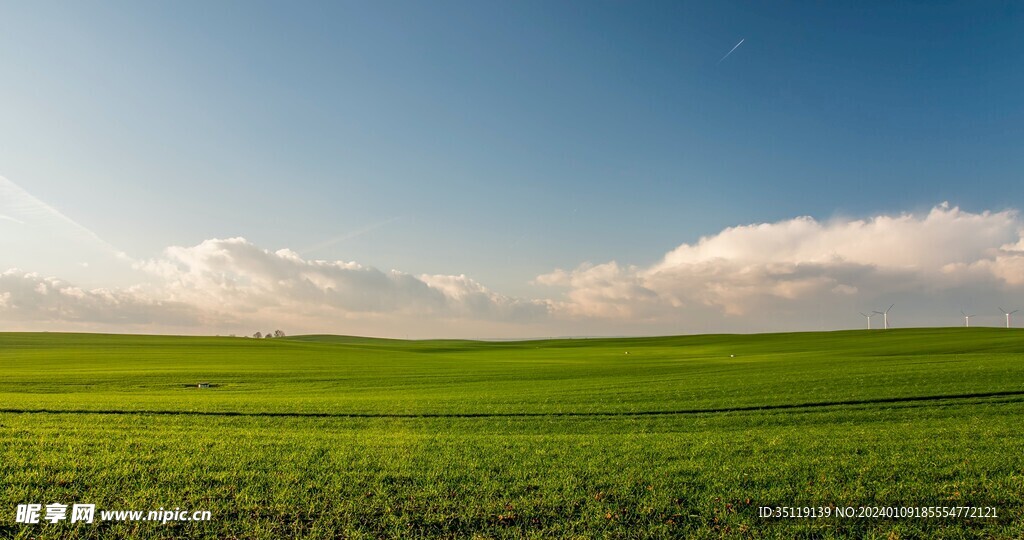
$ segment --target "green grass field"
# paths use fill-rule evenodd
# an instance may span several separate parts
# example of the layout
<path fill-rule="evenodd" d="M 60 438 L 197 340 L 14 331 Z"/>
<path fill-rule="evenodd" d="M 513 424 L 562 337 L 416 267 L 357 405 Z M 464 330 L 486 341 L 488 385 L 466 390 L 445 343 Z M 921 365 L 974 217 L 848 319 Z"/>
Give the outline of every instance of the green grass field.
<path fill-rule="evenodd" d="M 407 537 L 484 538 L 1024 538 L 1024 331 L 972 328 L 516 342 L 405 341 L 319 336 L 267 340 L 0 332 L 0 537 L 29 538 L 384 538 Z M 103 509 L 179 508 L 211 511 L 210 522 L 15 523 L 15 507 L 27 503 L 92 503 Z M 995 506 L 997 518 L 858 518 L 774 519 L 757 516 L 761 506 Z"/>

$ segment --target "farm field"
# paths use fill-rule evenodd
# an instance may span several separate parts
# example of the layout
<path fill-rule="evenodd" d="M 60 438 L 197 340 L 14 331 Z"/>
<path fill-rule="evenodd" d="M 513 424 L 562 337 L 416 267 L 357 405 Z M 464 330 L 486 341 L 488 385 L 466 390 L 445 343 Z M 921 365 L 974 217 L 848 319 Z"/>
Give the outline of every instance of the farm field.
<path fill-rule="evenodd" d="M 0 332 L 0 537 L 25 538 L 405 538 L 1020 538 L 1024 533 L 1024 332 L 995 327 L 811 333 L 493 342 L 439 340 L 411 341 L 325 336 L 261 339 Z M 97 508 L 151 510 L 176 507 L 211 511 L 210 521 L 15 524 L 15 508 L 22 503 L 95 503 Z M 759 506 L 802 506 L 985 506 L 996 508 L 997 518 L 759 518 Z"/>

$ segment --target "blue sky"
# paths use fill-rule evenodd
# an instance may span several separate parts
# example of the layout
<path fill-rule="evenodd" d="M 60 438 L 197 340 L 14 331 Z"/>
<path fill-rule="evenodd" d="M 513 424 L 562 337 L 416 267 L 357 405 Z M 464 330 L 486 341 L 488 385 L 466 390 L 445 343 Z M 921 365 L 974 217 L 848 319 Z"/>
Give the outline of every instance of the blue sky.
<path fill-rule="evenodd" d="M 537 276 L 587 263 L 651 268 L 676 247 L 736 226 L 812 216 L 820 221 L 911 214 L 922 217 L 943 200 L 971 215 L 1021 208 L 1024 186 L 1024 7 L 1010 3 L 887 2 L 844 5 L 815 2 L 742 3 L 498 2 L 108 3 L 10 3 L 0 6 L 0 108 L 6 129 L 0 130 L 0 175 L 137 262 L 158 259 L 168 246 L 197 246 L 206 240 L 241 237 L 265 250 L 290 249 L 306 259 L 352 261 L 384 271 L 466 276 L 513 299 L 558 300 L 559 295 L 537 285 Z M 83 287 L 125 288 L 134 285 L 140 265 L 126 272 L 86 271 L 79 261 L 38 254 L 52 232 L 43 227 L 30 234 L 6 219 L 8 245 L 0 265 L 59 277 Z M 564 329 L 588 333 L 590 322 L 576 318 Z"/>

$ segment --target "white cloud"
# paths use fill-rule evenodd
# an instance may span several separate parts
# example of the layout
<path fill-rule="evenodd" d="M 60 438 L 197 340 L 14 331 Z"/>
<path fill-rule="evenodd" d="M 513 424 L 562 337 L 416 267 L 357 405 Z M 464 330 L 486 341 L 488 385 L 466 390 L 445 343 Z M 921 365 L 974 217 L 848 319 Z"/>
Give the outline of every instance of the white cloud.
<path fill-rule="evenodd" d="M 586 263 L 571 272 L 560 270 L 536 277 L 535 283 L 543 285 L 568 287 L 568 301 L 558 304 L 560 310 L 574 316 L 590 316 L 620 318 L 627 318 L 636 314 L 638 309 L 649 303 L 658 302 L 658 294 L 647 286 L 639 268 L 633 266 L 622 268 L 617 262 L 613 262 L 597 265 Z"/>
<path fill-rule="evenodd" d="M 466 317 L 518 321 L 533 321 L 545 318 L 548 313 L 549 305 L 548 301 L 534 301 L 512 298 L 490 291 L 479 283 L 463 275 L 422 275 L 417 278 L 433 289 L 439 291 L 444 295 L 447 310 L 461 317 Z"/>
<path fill-rule="evenodd" d="M 191 326 L 201 324 L 203 314 L 191 306 L 177 302 L 148 298 L 132 290 L 108 290 L 104 289 L 84 290 L 57 279 L 13 269 L 0 273 L 0 320 L 18 322 L 23 324 L 37 322 L 45 323 L 60 322 L 75 324 L 90 324 L 95 323 L 119 325 L 127 328 L 152 325 L 173 326 Z"/>
<path fill-rule="evenodd" d="M 729 228 L 711 237 L 703 237 L 695 245 L 683 244 L 667 254 L 662 262 L 651 271 L 668 270 L 686 265 L 722 261 L 738 264 L 822 264 L 845 263 L 876 267 L 925 271 L 937 271 L 949 263 L 973 261 L 992 255 L 995 249 L 1009 242 L 1019 241 L 1022 226 L 1016 211 L 968 213 L 944 203 L 923 216 L 904 214 L 897 216 L 880 215 L 866 220 L 833 220 L 823 223 L 809 217 L 800 217 L 786 221 Z"/>
<path fill-rule="evenodd" d="M 88 289 L 32 273 L 10 271 L 0 274 L 0 321 L 26 329 L 66 322 L 82 329 L 166 331 L 170 328 L 192 333 L 248 333 L 282 328 L 290 333 L 325 332 L 418 337 L 441 336 L 490 337 L 785 330 L 850 327 L 864 323 L 856 313 L 898 304 L 889 321 L 919 324 L 956 324 L 961 307 L 981 314 L 971 323 L 986 324 L 984 309 L 1015 306 L 1024 288 L 1024 224 L 1015 211 L 971 213 L 943 204 L 926 213 L 819 221 L 805 216 L 779 222 L 732 227 L 669 251 L 658 263 L 645 267 L 608 262 L 600 264 L 585 263 L 572 270 L 555 269 L 532 282 L 554 299 L 526 300 L 501 294 L 464 275 L 416 275 L 394 270 L 384 271 L 354 262 L 313 260 L 287 249 L 270 251 L 241 238 L 211 239 L 194 246 L 168 248 L 158 257 L 135 265 L 149 280 L 129 287 Z"/>
<path fill-rule="evenodd" d="M 535 279 L 537 283 L 567 288 L 559 307 L 566 316 L 619 317 L 661 317 L 682 309 L 709 308 L 725 315 L 741 316 L 766 307 L 802 306 L 811 301 L 824 302 L 860 294 L 871 302 L 877 295 L 938 294 L 945 290 L 971 290 L 974 297 L 1024 285 L 1024 225 L 1015 211 L 971 213 L 943 204 L 922 215 L 877 216 L 869 219 L 837 219 L 821 222 L 809 217 L 729 228 L 691 244 L 683 244 L 667 253 L 660 262 L 647 268 L 623 267 L 614 262 L 597 265 L 585 264 L 571 271 L 559 269 Z"/>
<path fill-rule="evenodd" d="M 196 246 L 167 248 L 161 258 L 140 264 L 141 268 L 161 278 L 161 284 L 157 292 L 167 298 L 216 310 L 259 312 L 263 310 L 292 313 L 319 312 L 325 309 L 351 313 L 395 313 L 459 318 L 463 317 L 506 320 L 545 316 L 547 310 L 546 303 L 516 300 L 493 292 L 466 276 L 423 275 L 417 276 L 394 270 L 386 272 L 353 262 L 308 260 L 285 248 L 274 252 L 259 247 L 242 238 L 207 240 Z"/>
<path fill-rule="evenodd" d="M 292 331 L 322 331 L 349 332 L 358 327 L 363 333 L 422 334 L 418 328 L 405 328 L 405 332 L 395 332 L 393 327 L 422 324 L 427 328 L 450 328 L 451 321 L 471 321 L 483 335 L 508 335 L 508 330 L 500 325 L 525 324 L 546 319 L 549 307 L 547 302 L 515 299 L 494 292 L 466 276 L 428 275 L 416 276 L 394 270 L 387 272 L 353 262 L 309 260 L 290 250 L 269 251 L 240 238 L 207 240 L 195 246 L 167 248 L 160 257 L 137 263 L 136 268 L 153 277 L 150 282 L 116 290 L 83 290 L 59 280 L 11 270 L 0 278 L 0 320 L 96 322 L 102 324 L 164 324 L 222 331 L 284 327 Z"/>

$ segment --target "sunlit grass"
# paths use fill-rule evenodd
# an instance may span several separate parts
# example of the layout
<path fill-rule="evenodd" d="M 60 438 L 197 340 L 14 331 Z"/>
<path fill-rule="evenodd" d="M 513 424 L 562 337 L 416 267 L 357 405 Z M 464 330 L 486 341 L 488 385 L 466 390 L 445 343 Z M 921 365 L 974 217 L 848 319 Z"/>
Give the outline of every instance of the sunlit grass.
<path fill-rule="evenodd" d="M 492 538 L 829 537 L 1021 537 L 1024 533 L 1024 439 L 1018 435 L 1024 411 L 1024 332 L 968 329 L 494 343 L 445 341 L 413 342 L 332 338 L 265 340 L 40 334 L 0 334 L 0 430 L 0 537 L 148 537 L 273 538 L 488 537 Z M 103 508 L 155 509 L 162 506 L 212 510 L 212 522 L 167 524 L 17 525 L 12 521 L 17 503 L 92 502 Z M 830 505 L 996 506 L 999 519 L 874 519 L 768 520 L 757 517 L 758 505 Z M 209 390 L 185 387 L 201 380 L 217 385 Z"/>

